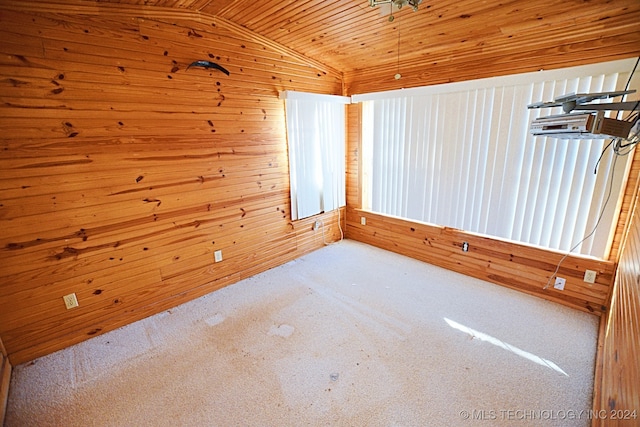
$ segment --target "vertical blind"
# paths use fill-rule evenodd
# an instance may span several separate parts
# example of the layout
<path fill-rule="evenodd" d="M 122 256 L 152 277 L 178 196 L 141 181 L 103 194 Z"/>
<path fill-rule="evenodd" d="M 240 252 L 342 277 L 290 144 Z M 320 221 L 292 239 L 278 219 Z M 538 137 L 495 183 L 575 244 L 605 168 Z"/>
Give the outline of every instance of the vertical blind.
<path fill-rule="evenodd" d="M 323 212 L 333 210 L 345 205 L 345 104 L 350 102 L 350 98 L 346 97 L 289 91 L 280 92 L 280 98 L 285 100 L 285 112 L 289 158 L 291 207 L 292 220 L 302 219 Z"/>
<path fill-rule="evenodd" d="M 593 172 L 607 140 L 564 140 L 528 135 L 529 123 L 536 117 L 562 113 L 561 108 L 528 110 L 526 105 L 540 101 L 549 101 L 562 94 L 623 90 L 635 60 L 627 60 L 587 66 L 413 89 L 353 96 L 354 102 L 363 102 L 363 207 L 373 211 L 565 251 L 570 250 L 593 230 L 602 212 L 602 219 L 594 234 L 575 249 L 578 253 L 607 257 L 617 204 L 629 157 L 617 157 L 609 149 Z M 611 197 L 603 212 L 610 190 Z"/>

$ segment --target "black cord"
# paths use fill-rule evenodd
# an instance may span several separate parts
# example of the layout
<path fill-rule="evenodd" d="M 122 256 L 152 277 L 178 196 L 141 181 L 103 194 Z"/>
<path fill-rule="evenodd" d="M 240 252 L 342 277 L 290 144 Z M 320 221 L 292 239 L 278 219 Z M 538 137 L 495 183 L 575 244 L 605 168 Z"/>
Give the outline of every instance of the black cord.
<path fill-rule="evenodd" d="M 611 140 L 608 145 L 604 148 L 596 163 L 594 170 L 594 174 L 597 174 L 597 170 L 598 166 L 606 151 L 609 147 L 613 144 L 614 140 Z"/>
<path fill-rule="evenodd" d="M 637 118 L 638 113 L 634 111 L 636 111 L 640 105 L 640 100 L 638 100 L 634 106 L 631 113 L 629 115 L 626 119 L 623 119 L 628 122 L 629 122 L 633 120 L 636 120 Z"/>
<path fill-rule="evenodd" d="M 625 86 L 625 91 L 628 90 L 632 77 L 633 76 L 640 61 L 640 57 L 639 56 L 632 70 Z"/>
<path fill-rule="evenodd" d="M 633 76 L 634 75 L 639 63 L 640 63 L 640 58 L 639 56 L 629 76 L 624 90 L 627 91 L 628 89 Z M 634 115 L 638 114 L 633 112 L 633 111 L 637 110 L 640 105 L 640 100 L 638 100 L 632 110 L 632 111 L 629 116 L 625 119 L 623 120 L 627 121 L 631 121 L 631 119 Z M 623 101 L 625 97 L 626 99 L 626 93 L 623 98 Z"/>
<path fill-rule="evenodd" d="M 632 147 L 638 144 L 639 141 L 634 141 L 634 142 L 627 144 L 621 144 L 616 147 L 616 148 L 617 151 L 614 152 L 618 155 L 620 155 L 624 156 L 630 153 L 632 151 L 630 150 L 624 154 L 619 153 L 619 149 L 623 148 Z"/>

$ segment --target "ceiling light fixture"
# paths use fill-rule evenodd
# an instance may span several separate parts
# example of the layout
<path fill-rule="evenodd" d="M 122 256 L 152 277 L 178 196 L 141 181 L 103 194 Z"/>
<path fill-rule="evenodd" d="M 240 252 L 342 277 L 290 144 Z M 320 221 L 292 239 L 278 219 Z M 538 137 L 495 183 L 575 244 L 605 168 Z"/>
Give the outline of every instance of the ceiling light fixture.
<path fill-rule="evenodd" d="M 394 18 L 393 13 L 393 8 L 394 6 L 400 9 L 404 6 L 407 5 L 411 6 L 414 12 L 418 10 L 418 7 L 422 0 L 369 0 L 370 7 L 375 7 L 380 5 L 389 4 L 391 5 L 391 14 L 388 21 L 393 22 Z"/>

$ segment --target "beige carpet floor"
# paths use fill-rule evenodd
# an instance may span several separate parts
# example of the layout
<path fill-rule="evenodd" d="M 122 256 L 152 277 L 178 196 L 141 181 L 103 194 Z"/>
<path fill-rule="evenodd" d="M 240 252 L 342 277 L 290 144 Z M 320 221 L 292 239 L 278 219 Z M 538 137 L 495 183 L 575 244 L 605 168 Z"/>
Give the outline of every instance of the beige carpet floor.
<path fill-rule="evenodd" d="M 352 241 L 345 240 L 191 302 L 14 369 L 5 426 L 468 426 L 589 426 L 598 319 L 592 315 Z"/>

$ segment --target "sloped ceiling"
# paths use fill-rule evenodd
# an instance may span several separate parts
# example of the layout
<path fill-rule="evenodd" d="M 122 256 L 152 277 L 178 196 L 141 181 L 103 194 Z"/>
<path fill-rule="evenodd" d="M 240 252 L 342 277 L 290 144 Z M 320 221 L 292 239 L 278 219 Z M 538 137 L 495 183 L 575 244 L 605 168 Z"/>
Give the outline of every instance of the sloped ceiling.
<path fill-rule="evenodd" d="M 281 44 L 342 71 L 347 71 L 377 66 L 392 65 L 397 62 L 397 44 L 399 31 L 401 43 L 401 61 L 416 61 L 438 52 L 446 51 L 452 54 L 458 51 L 478 50 L 489 51 L 507 44 L 514 49 L 527 49 L 539 45 L 557 45 L 559 38 L 581 37 L 582 41 L 595 43 L 605 34 L 620 34 L 640 30 L 640 3 L 636 0 L 535 0 L 492 1 L 488 0 L 425 0 L 417 13 L 406 7 L 396 11 L 394 23 L 387 20 L 389 7 L 370 7 L 367 0 L 324 1 L 320 0 L 198 0 L 111 0 L 118 3 L 153 5 L 194 10 L 227 19 Z"/>
<path fill-rule="evenodd" d="M 389 6 L 370 7 L 368 0 L 113 0 L 86 0 L 85 4 L 102 4 L 169 9 L 214 17 L 277 43 L 331 69 L 344 73 L 345 92 L 354 93 L 367 89 L 407 87 L 498 75 L 598 62 L 640 55 L 640 0 L 424 0 L 416 13 L 407 6 L 394 12 L 395 21 L 388 21 Z M 84 3 L 80 0 L 46 0 L 51 3 Z M 394 82 L 393 76 L 398 72 L 403 74 L 402 82 Z"/>

